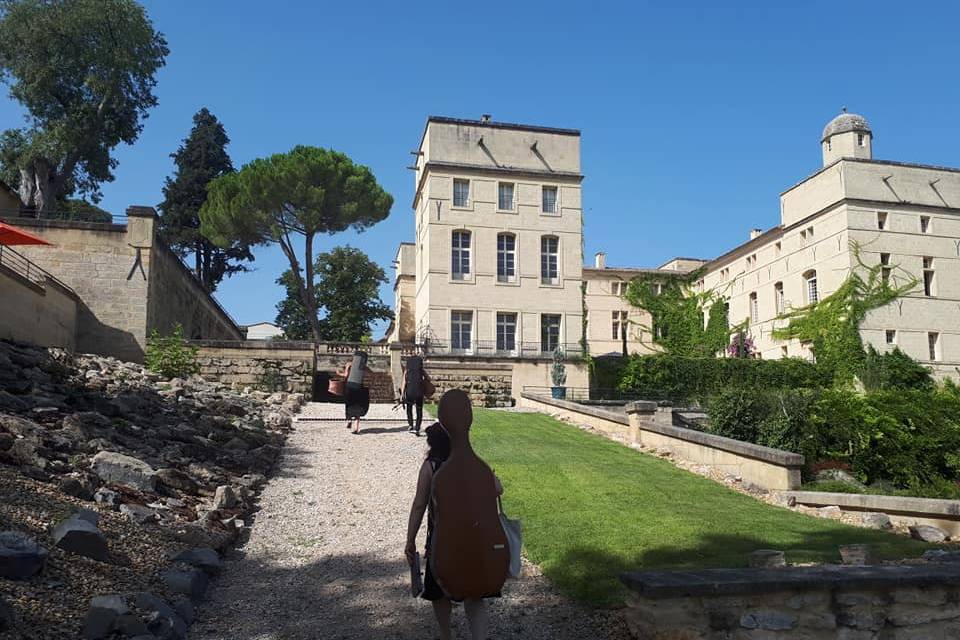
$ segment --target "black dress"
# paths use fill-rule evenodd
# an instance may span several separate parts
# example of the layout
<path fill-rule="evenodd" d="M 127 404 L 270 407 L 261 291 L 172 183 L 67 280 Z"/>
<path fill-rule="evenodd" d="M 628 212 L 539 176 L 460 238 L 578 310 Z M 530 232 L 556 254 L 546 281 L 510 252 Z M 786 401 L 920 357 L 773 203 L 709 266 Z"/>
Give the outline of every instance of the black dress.
<path fill-rule="evenodd" d="M 421 595 L 422 598 L 431 601 L 440 600 L 447 597 L 443 590 L 436 581 L 432 573 L 430 564 L 431 550 L 433 541 L 434 523 L 434 506 L 432 494 L 428 507 L 428 513 L 426 547 L 426 551 L 425 555 L 426 561 L 424 580 L 424 590 Z M 431 466 L 434 475 L 445 460 L 428 457 L 427 461 Z"/>
<path fill-rule="evenodd" d="M 369 407 L 369 389 L 362 384 L 364 377 L 367 361 L 367 354 L 358 351 L 353 358 L 345 387 L 345 417 L 349 419 L 360 418 L 367 414 Z"/>

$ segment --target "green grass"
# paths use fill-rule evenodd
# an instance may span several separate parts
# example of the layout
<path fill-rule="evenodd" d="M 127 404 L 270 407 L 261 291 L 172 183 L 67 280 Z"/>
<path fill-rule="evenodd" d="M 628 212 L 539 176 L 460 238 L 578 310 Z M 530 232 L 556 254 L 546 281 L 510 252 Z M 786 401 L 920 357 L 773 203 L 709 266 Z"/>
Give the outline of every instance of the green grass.
<path fill-rule="evenodd" d="M 763 548 L 785 550 L 789 563 L 839 561 L 839 545 L 869 543 L 878 556 L 887 558 L 919 555 L 928 545 L 889 533 L 852 527 L 771 506 L 649 456 L 542 415 L 475 409 L 472 439 L 477 452 L 493 467 L 505 486 L 504 507 L 509 516 L 522 518 L 525 552 L 564 593 L 584 603 L 597 606 L 621 605 L 625 592 L 617 576 L 623 571 L 662 568 L 745 567 L 749 552 Z"/>

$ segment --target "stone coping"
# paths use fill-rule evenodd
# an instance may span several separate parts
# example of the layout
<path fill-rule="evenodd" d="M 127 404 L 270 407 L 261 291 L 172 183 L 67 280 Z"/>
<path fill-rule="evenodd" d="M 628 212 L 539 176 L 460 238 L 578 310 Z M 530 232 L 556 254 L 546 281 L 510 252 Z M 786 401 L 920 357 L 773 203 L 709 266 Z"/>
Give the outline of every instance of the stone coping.
<path fill-rule="evenodd" d="M 99 231 L 116 232 L 125 232 L 127 228 L 126 223 L 106 222 L 91 222 L 76 220 L 66 220 L 43 218 L 17 217 L 5 217 L 4 219 L 10 224 L 16 226 L 43 228 L 73 229 Z"/>
<path fill-rule="evenodd" d="M 838 506 L 842 509 L 851 509 L 889 513 L 923 514 L 930 517 L 941 516 L 960 519 L 960 500 L 937 499 L 899 496 L 803 491 L 787 491 L 782 494 L 787 497 L 793 497 L 797 503 L 818 506 Z"/>
<path fill-rule="evenodd" d="M 533 401 L 584 414 L 593 417 L 610 421 L 629 426 L 629 418 L 621 413 L 609 411 L 565 400 L 555 399 L 550 397 L 526 392 L 522 392 L 521 397 Z"/>
<path fill-rule="evenodd" d="M 621 574 L 621 581 L 630 589 L 641 597 L 653 599 L 761 594 L 779 591 L 839 589 L 844 590 L 885 590 L 915 587 L 948 586 L 960 586 L 960 564 L 943 564 L 868 566 L 861 567 L 828 565 L 806 567 L 727 569 L 709 569 L 693 571 L 660 571 L 629 572 Z"/>
<path fill-rule="evenodd" d="M 733 439 L 687 428 L 657 423 L 650 421 L 644 421 L 641 426 L 642 430 L 651 431 L 663 435 L 714 448 L 785 467 L 798 468 L 804 466 L 804 457 L 800 454 L 795 453 Z M 629 404 L 626 413 L 642 413 Z"/>
<path fill-rule="evenodd" d="M 306 350 L 313 351 L 314 347 L 313 342 L 305 341 L 265 340 L 188 340 L 187 343 L 193 346 L 205 348 L 240 349 L 259 349 L 282 350 Z"/>

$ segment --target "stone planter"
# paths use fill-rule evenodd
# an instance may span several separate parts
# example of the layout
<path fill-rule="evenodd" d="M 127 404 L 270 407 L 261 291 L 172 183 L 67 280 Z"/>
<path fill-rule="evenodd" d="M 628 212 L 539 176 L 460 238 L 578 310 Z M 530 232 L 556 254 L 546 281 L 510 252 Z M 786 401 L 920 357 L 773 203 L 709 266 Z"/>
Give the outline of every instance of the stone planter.
<path fill-rule="evenodd" d="M 551 388 L 552 399 L 566 399 L 566 387 L 558 387 L 556 386 Z"/>

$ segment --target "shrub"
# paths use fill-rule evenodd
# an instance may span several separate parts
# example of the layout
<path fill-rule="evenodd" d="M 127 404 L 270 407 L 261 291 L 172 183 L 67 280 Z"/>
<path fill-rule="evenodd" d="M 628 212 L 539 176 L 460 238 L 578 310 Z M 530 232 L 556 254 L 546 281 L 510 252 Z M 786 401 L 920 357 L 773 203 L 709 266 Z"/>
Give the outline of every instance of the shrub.
<path fill-rule="evenodd" d="M 859 377 L 866 390 L 905 389 L 933 389 L 934 383 L 930 369 L 922 365 L 896 347 L 891 351 L 884 353 L 879 353 L 871 344 L 867 349 Z"/>
<path fill-rule="evenodd" d="M 178 323 L 170 336 L 161 337 L 155 328 L 148 339 L 145 357 L 146 366 L 151 371 L 165 378 L 185 377 L 199 372 L 199 365 L 197 361 L 198 348 L 187 345 L 183 337 L 183 327 Z"/>
<path fill-rule="evenodd" d="M 551 377 L 554 387 L 561 387 L 565 384 L 567 376 L 565 371 L 564 356 L 563 352 L 558 348 L 553 351 L 553 359 L 551 367 Z"/>
<path fill-rule="evenodd" d="M 888 390 L 860 393 L 847 389 L 767 390 L 735 388 L 718 393 L 709 404 L 710 431 L 721 435 L 803 454 L 808 465 L 804 476 L 810 480 L 819 468 L 847 468 L 854 477 L 878 490 L 885 485 L 897 493 L 905 492 L 915 496 L 953 498 L 960 497 L 960 396 L 945 385 L 926 390 Z"/>
<path fill-rule="evenodd" d="M 692 358 L 662 354 L 655 355 L 631 356 L 623 369 L 618 386 L 619 391 L 647 395 L 680 403 L 695 402 L 705 402 L 712 396 L 730 387 L 759 389 L 816 388 L 828 386 L 832 383 L 832 374 L 823 371 L 814 364 L 798 358 L 789 358 L 777 360 L 766 360 L 731 358 Z"/>

